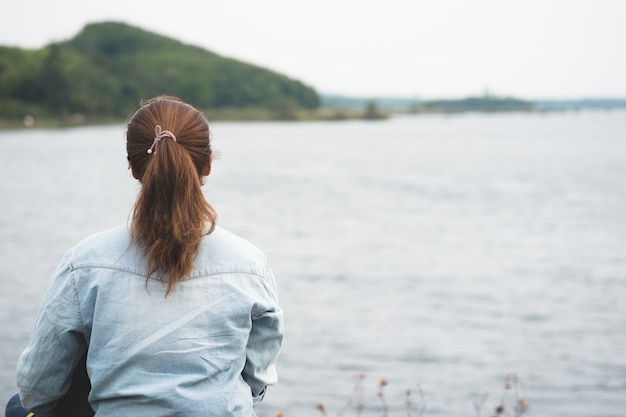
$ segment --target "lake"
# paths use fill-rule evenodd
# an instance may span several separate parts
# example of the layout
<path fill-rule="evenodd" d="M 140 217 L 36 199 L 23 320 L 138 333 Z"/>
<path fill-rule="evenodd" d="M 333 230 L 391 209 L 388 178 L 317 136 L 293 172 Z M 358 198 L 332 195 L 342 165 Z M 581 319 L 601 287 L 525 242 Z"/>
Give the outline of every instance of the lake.
<path fill-rule="evenodd" d="M 404 416 L 407 388 L 416 407 L 421 405 L 417 383 L 422 388 L 426 406 L 424 416 L 474 416 L 474 402 L 488 391 L 481 415 L 492 415 L 502 396 L 505 376 L 513 371 L 519 379 L 519 390 L 530 406 L 527 416 L 623 416 L 626 409 L 626 112 L 404 116 L 383 121 L 212 123 L 214 146 L 220 154 L 203 190 L 218 212 L 220 225 L 254 242 L 268 254 L 277 279 L 286 321 L 286 338 L 279 362 L 280 384 L 270 389 L 258 416 L 321 416 L 315 405 L 322 402 L 333 417 L 352 396 L 358 376 L 362 374 L 363 415 L 382 416 L 385 410 L 377 393 L 380 378 L 387 380 L 384 397 L 391 415 Z M 101 127 L 0 131 L 0 397 L 5 402 L 15 391 L 15 363 L 28 338 L 47 280 L 64 252 L 87 235 L 127 221 L 138 187 L 127 169 L 123 125 Z M 508 392 L 507 408 L 515 396 Z"/>

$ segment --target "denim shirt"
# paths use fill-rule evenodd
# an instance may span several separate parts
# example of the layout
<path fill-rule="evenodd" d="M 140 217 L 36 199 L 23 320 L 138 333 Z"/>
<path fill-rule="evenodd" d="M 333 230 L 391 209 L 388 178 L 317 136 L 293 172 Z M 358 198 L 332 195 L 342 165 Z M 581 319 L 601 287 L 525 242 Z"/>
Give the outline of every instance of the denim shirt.
<path fill-rule="evenodd" d="M 267 386 L 277 382 L 276 363 L 283 336 L 283 313 L 277 302 L 276 283 L 265 255 L 250 243 L 220 228 L 203 238 L 192 273 L 165 296 L 166 287 L 157 277 L 146 280 L 147 268 L 140 249 L 130 242 L 129 230 L 125 225 L 92 236 L 71 249 L 62 259 L 51 279 L 29 343 L 18 362 L 17 377 L 20 397 L 25 407 L 35 412 L 50 412 L 70 386 L 72 371 L 87 349 L 87 369 L 92 385 L 89 400 L 97 416 L 255 416 L 253 409 L 263 398 Z"/>

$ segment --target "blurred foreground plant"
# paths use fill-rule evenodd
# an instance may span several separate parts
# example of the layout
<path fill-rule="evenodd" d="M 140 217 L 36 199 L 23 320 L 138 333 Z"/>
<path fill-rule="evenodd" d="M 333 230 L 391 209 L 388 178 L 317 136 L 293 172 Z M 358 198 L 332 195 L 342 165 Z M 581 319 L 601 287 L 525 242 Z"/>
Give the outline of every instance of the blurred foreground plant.
<path fill-rule="evenodd" d="M 357 416 L 361 416 L 365 408 L 365 404 L 363 398 L 363 382 L 366 376 L 365 374 L 359 374 L 351 396 L 342 408 L 335 415 L 335 417 L 340 417 L 348 410 L 353 409 Z M 426 407 L 425 396 L 421 386 L 418 382 L 416 390 L 419 399 L 417 406 L 414 402 L 413 397 L 414 392 L 410 389 L 406 389 L 405 400 L 406 417 L 421 417 Z M 377 396 L 380 400 L 383 408 L 383 417 L 388 417 L 389 413 L 389 407 L 385 396 L 384 389 L 389 383 L 384 377 L 378 380 L 377 388 L 378 386 Z M 320 411 L 324 417 L 328 417 L 328 412 L 324 403 L 318 403 L 315 408 Z M 282 413 L 278 413 L 277 417 L 283 417 Z"/>
<path fill-rule="evenodd" d="M 517 375 L 514 373 L 510 373 L 506 375 L 500 400 L 494 411 L 493 417 L 506 416 L 521 417 L 528 410 L 529 406 L 521 391 L 521 387 Z M 479 400 L 474 401 L 474 407 L 477 417 L 481 417 L 482 409 L 484 405 L 489 397 L 489 393 L 485 391 Z"/>
<path fill-rule="evenodd" d="M 522 417 L 529 407 L 527 401 L 522 395 L 521 388 L 517 375 L 514 373 L 508 373 L 505 378 L 501 397 L 492 417 Z M 363 383 L 366 377 L 365 373 L 357 376 L 352 394 L 345 404 L 335 415 L 335 417 L 340 417 L 348 410 L 353 410 L 357 416 L 361 416 L 365 408 L 363 397 L 364 390 Z M 409 389 L 406 390 L 405 399 L 405 411 L 407 417 L 421 417 L 424 413 L 426 406 L 425 395 L 421 385 L 417 382 L 415 392 Z M 380 400 L 383 408 L 383 417 L 389 417 L 389 408 L 384 391 L 389 382 L 384 377 L 378 380 L 377 388 L 378 386 L 377 396 Z M 479 400 L 475 400 L 473 404 L 477 417 L 481 417 L 482 410 L 489 397 L 489 392 L 485 391 Z M 328 417 L 328 411 L 324 403 L 318 403 L 315 408 L 325 417 Z M 417 404 L 414 402 L 413 397 L 416 392 L 417 396 Z M 275 417 L 284 417 L 283 413 L 278 413 Z"/>

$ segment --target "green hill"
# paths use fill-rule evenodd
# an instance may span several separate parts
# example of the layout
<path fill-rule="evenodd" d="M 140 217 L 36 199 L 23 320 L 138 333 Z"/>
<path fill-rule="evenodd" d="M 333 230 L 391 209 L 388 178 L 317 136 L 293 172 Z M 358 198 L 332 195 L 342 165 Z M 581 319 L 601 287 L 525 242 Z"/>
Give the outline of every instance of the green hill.
<path fill-rule="evenodd" d="M 20 118 L 27 114 L 46 117 L 63 117 L 75 114 L 100 117 L 126 117 L 136 107 L 140 100 L 163 94 L 175 95 L 202 109 L 252 108 L 281 109 L 319 107 L 319 97 L 314 89 L 284 75 L 230 58 L 122 23 L 106 22 L 87 25 L 78 35 L 68 41 L 51 44 L 39 50 L 28 50 L 0 46 L 0 118 Z"/>

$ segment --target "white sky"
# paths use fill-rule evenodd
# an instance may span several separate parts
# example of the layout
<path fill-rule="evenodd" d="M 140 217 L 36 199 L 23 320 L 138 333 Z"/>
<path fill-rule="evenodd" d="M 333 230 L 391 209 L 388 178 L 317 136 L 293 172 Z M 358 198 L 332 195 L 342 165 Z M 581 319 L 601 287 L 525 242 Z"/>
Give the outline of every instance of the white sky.
<path fill-rule="evenodd" d="M 392 96 L 430 98 L 457 97 L 481 94 L 487 90 L 495 95 L 511 95 L 530 99 L 547 98 L 626 97 L 626 0 L 260 0 L 105 0 L 1 0 L 0 45 L 34 48 L 73 37 L 88 23 L 109 20 L 123 21 L 228 56 L 269 68 L 305 82 L 323 93 L 334 93 L 365 97 Z"/>

